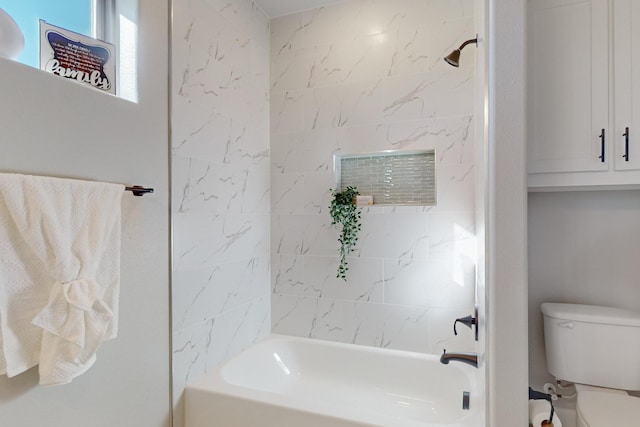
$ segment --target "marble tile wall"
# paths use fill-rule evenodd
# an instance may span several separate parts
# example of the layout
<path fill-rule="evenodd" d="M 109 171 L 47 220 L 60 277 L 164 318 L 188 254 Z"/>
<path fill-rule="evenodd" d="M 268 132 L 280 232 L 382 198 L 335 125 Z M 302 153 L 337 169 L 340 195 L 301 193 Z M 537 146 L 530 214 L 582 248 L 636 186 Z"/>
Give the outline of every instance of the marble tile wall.
<path fill-rule="evenodd" d="M 462 326 L 459 337 L 452 336 L 453 319 L 473 313 L 476 252 L 475 232 L 474 133 L 475 53 L 473 45 L 464 50 L 460 69 L 449 66 L 441 59 L 467 39 L 475 37 L 473 0 L 353 0 L 271 20 L 271 67 L 271 306 L 272 332 L 368 345 L 439 354 L 445 346 L 448 350 L 474 350 L 471 332 Z M 436 148 L 438 204 L 433 207 L 373 207 L 363 210 L 360 239 L 356 253 L 351 258 L 348 282 L 336 278 L 338 230 L 329 224 L 330 188 L 334 188 L 333 155 L 420 148 Z"/>
<path fill-rule="evenodd" d="M 174 426 L 183 426 L 183 393 L 185 385 L 270 332 L 270 265 L 269 256 L 270 162 L 269 127 L 269 21 L 252 0 L 173 0 L 172 67 L 172 186 L 173 248 L 172 284 L 173 326 Z"/>

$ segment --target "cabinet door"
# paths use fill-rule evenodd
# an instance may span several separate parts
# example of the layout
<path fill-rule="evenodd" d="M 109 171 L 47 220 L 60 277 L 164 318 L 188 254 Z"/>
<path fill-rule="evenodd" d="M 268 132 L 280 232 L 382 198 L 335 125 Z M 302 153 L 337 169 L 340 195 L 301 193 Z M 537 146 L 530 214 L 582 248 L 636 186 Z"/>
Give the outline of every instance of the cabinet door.
<path fill-rule="evenodd" d="M 613 139 L 615 146 L 615 166 L 617 170 L 640 169 L 640 0 L 615 0 L 613 4 L 614 68 L 615 125 Z"/>
<path fill-rule="evenodd" d="M 608 93 L 608 11 L 607 0 L 529 0 L 528 8 L 528 94 L 528 115 L 527 134 L 529 173 L 588 171 L 607 170 L 609 158 Z M 604 144 L 599 136 L 604 129 Z"/>

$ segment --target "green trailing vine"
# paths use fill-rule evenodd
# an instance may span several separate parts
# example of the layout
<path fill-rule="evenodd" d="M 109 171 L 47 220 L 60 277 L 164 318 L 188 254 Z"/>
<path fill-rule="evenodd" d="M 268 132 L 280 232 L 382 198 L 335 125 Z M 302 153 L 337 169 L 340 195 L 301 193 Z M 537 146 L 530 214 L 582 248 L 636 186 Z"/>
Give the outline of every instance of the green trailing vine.
<path fill-rule="evenodd" d="M 342 191 L 334 190 L 330 190 L 332 194 L 333 198 L 330 205 L 330 213 L 332 220 L 332 225 L 341 224 L 342 228 L 340 236 L 338 240 L 340 244 L 339 252 L 340 256 L 340 263 L 338 268 L 336 277 L 341 278 L 346 281 L 346 276 L 349 269 L 346 257 L 353 251 L 358 239 L 358 233 L 361 228 L 361 213 L 354 201 L 355 197 L 360 194 L 356 188 L 350 186 Z"/>

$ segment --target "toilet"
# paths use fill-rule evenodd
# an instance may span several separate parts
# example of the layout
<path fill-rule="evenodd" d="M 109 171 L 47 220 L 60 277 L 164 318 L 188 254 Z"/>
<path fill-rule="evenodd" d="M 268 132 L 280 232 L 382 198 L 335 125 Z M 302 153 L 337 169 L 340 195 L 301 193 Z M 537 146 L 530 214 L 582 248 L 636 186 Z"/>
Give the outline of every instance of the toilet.
<path fill-rule="evenodd" d="M 640 427 L 640 398 L 629 395 L 625 390 L 636 391 L 640 390 L 640 313 L 623 309 L 590 305 L 555 303 L 543 303 L 541 307 L 543 315 L 547 366 L 547 370 L 558 379 L 575 384 L 577 395 L 577 427 Z"/>

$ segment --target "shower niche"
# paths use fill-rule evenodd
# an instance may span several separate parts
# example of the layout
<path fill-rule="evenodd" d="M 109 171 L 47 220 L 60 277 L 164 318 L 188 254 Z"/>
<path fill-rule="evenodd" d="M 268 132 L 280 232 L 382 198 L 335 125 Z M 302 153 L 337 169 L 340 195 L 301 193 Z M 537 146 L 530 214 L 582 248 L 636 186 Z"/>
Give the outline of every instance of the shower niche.
<path fill-rule="evenodd" d="M 335 154 L 334 159 L 334 169 L 336 180 L 336 188 L 342 190 L 348 187 L 356 187 L 362 196 L 373 196 L 373 205 L 414 206 L 435 206 L 437 202 L 435 149 L 423 149 L 421 150 L 391 150 L 372 153 L 354 154 Z"/>

